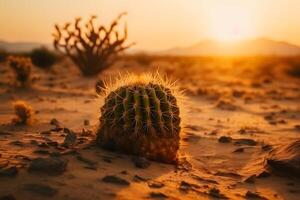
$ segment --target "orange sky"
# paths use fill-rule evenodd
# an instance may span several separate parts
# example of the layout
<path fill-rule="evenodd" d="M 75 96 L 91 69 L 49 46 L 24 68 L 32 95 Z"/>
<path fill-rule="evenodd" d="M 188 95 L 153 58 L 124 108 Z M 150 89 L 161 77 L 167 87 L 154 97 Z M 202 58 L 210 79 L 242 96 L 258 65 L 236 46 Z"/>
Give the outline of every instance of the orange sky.
<path fill-rule="evenodd" d="M 98 15 L 100 20 L 107 23 L 118 14 L 124 11 L 128 11 L 128 16 L 125 18 L 128 24 L 130 40 L 137 42 L 136 48 L 154 50 L 168 48 L 176 46 L 187 46 L 202 40 L 210 38 L 226 41 L 231 41 L 250 38 L 263 37 L 267 37 L 273 39 L 286 41 L 300 45 L 300 0 L 48 0 L 0 0 L 0 39 L 11 41 L 24 41 L 51 42 L 51 35 L 54 23 L 62 23 L 67 20 L 71 20 L 76 16 L 88 17 L 92 14 Z"/>

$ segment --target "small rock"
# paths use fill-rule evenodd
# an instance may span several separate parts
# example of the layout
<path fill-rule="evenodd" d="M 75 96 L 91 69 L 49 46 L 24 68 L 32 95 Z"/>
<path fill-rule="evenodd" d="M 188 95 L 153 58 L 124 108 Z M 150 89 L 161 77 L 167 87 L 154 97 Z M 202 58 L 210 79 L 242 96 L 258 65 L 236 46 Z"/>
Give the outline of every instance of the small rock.
<path fill-rule="evenodd" d="M 137 175 L 135 175 L 133 179 L 135 182 L 144 182 L 148 180 L 148 179 L 142 177 Z"/>
<path fill-rule="evenodd" d="M 273 149 L 273 147 L 271 145 L 267 144 L 266 144 L 262 146 L 262 150 L 265 151 L 269 151 Z"/>
<path fill-rule="evenodd" d="M 244 148 L 237 148 L 237 149 L 232 152 L 234 153 L 240 153 L 244 152 Z"/>
<path fill-rule="evenodd" d="M 163 193 L 159 192 L 150 192 L 149 197 L 151 198 L 158 199 L 156 198 L 162 199 L 166 199 L 169 197 Z"/>
<path fill-rule="evenodd" d="M 210 189 L 208 194 L 213 197 L 218 198 L 224 199 L 228 199 L 229 198 L 224 195 L 225 194 L 220 193 L 220 190 L 216 188 L 212 188 Z"/>
<path fill-rule="evenodd" d="M 47 197 L 51 197 L 55 196 L 58 192 L 58 190 L 52 187 L 45 184 L 25 184 L 23 187 L 24 190 L 29 191 L 36 194 Z"/>
<path fill-rule="evenodd" d="M 18 174 L 18 170 L 17 167 L 13 166 L 12 167 L 8 167 L 2 168 L 0 170 L 0 177 L 14 177 Z"/>
<path fill-rule="evenodd" d="M 77 139 L 77 137 L 75 133 L 70 131 L 70 133 L 69 131 L 65 137 L 65 139 L 62 145 L 62 146 L 67 147 L 73 146 L 75 143 Z"/>
<path fill-rule="evenodd" d="M 198 185 L 189 183 L 185 181 L 181 181 L 179 188 L 179 190 L 186 192 L 191 191 L 189 190 L 194 190 L 195 188 L 199 188 L 199 187 Z"/>
<path fill-rule="evenodd" d="M 66 169 L 68 161 L 67 160 L 56 157 L 51 157 L 49 158 L 37 158 L 33 160 L 32 161 L 29 167 L 29 171 L 35 173 L 45 173 L 51 175 L 59 175 L 63 173 Z"/>
<path fill-rule="evenodd" d="M 78 160 L 90 166 L 93 166 L 97 164 L 98 163 L 94 161 L 86 158 L 81 155 L 78 155 L 76 156 L 77 160 Z"/>
<path fill-rule="evenodd" d="M 103 182 L 116 184 L 118 185 L 122 185 L 126 186 L 131 185 L 129 184 L 131 183 L 126 180 L 117 176 L 111 175 L 109 175 L 102 178 L 102 180 Z"/>
<path fill-rule="evenodd" d="M 237 139 L 235 143 L 233 144 L 240 145 L 246 145 L 253 146 L 257 145 L 257 142 L 255 140 L 251 139 Z"/>
<path fill-rule="evenodd" d="M 152 163 L 145 158 L 143 157 L 133 157 L 132 160 L 136 167 L 139 168 L 145 169 L 149 167 L 151 164 Z"/>
<path fill-rule="evenodd" d="M 55 118 L 54 118 L 50 120 L 50 124 L 56 126 L 60 126 L 60 122 Z"/>
<path fill-rule="evenodd" d="M 246 198 L 251 199 L 256 199 L 264 200 L 268 199 L 255 192 L 247 191 L 247 193 L 245 195 Z"/>
<path fill-rule="evenodd" d="M 221 143 L 230 143 L 232 140 L 232 138 L 228 136 L 222 136 L 217 140 Z"/>
<path fill-rule="evenodd" d="M 148 186 L 151 188 L 161 188 L 165 186 L 164 183 L 163 183 L 156 181 L 152 181 L 148 183 Z"/>
<path fill-rule="evenodd" d="M 90 125 L 90 121 L 86 119 L 84 121 L 84 125 L 87 126 L 89 126 Z"/>

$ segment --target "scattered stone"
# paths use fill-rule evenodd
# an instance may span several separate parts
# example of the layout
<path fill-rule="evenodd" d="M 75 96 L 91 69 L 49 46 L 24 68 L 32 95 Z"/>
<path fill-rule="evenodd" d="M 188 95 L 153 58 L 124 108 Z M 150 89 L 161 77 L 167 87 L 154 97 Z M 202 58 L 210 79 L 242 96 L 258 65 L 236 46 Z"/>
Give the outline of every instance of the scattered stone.
<path fill-rule="evenodd" d="M 159 192 L 150 192 L 149 196 L 150 198 L 159 199 L 157 198 L 162 199 L 166 199 L 169 197 L 163 193 Z"/>
<path fill-rule="evenodd" d="M 264 197 L 259 194 L 260 193 L 255 192 L 247 191 L 245 195 L 245 198 L 252 199 L 256 199 L 265 200 L 268 199 Z"/>
<path fill-rule="evenodd" d="M 8 194 L 6 195 L 0 196 L 0 200 L 16 200 L 16 199 L 12 194 Z"/>
<path fill-rule="evenodd" d="M 223 199 L 227 199 L 229 198 L 224 195 L 225 194 L 220 193 L 220 190 L 216 188 L 212 188 L 210 189 L 208 194 L 213 197 Z"/>
<path fill-rule="evenodd" d="M 134 181 L 137 182 L 144 182 L 148 180 L 148 179 L 142 177 L 137 175 L 136 174 L 133 178 Z"/>
<path fill-rule="evenodd" d="M 268 165 L 272 170 L 281 174 L 288 174 L 294 177 L 299 177 L 300 179 L 300 139 L 297 140 L 287 144 L 282 145 L 271 151 L 270 154 L 269 158 L 267 158 L 267 163 Z"/>
<path fill-rule="evenodd" d="M 102 180 L 103 182 L 110 183 L 114 184 L 127 186 L 130 185 L 130 184 L 131 183 L 126 180 L 117 176 L 111 175 L 109 175 L 102 178 Z"/>
<path fill-rule="evenodd" d="M 90 166 L 94 166 L 98 163 L 94 161 L 84 157 L 82 155 L 78 155 L 76 156 L 77 160 L 78 160 Z"/>
<path fill-rule="evenodd" d="M 232 101 L 228 99 L 219 99 L 216 104 L 215 107 L 216 107 L 223 110 L 233 111 L 238 109 L 238 106 L 234 105 Z"/>
<path fill-rule="evenodd" d="M 214 180 L 210 179 L 203 178 L 194 174 L 192 174 L 191 177 L 196 180 L 200 182 L 208 183 L 213 184 L 218 184 L 218 182 Z"/>
<path fill-rule="evenodd" d="M 187 132 L 186 133 L 186 137 L 183 138 L 184 141 L 189 142 L 198 142 L 201 138 L 202 137 L 193 133 Z"/>
<path fill-rule="evenodd" d="M 133 156 L 132 161 L 135 165 L 137 168 L 145 169 L 149 167 L 151 164 L 151 162 L 147 159 L 143 157 L 134 157 Z"/>
<path fill-rule="evenodd" d="M 151 188 L 161 188 L 165 186 L 164 183 L 156 181 L 152 181 L 148 183 L 148 186 Z"/>
<path fill-rule="evenodd" d="M 262 150 L 265 151 L 269 151 L 273 149 L 273 147 L 271 145 L 267 144 L 266 144 L 262 146 Z"/>
<path fill-rule="evenodd" d="M 0 177 L 14 177 L 18 174 L 18 170 L 16 166 L 11 166 L 13 167 L 5 167 L 0 169 Z"/>
<path fill-rule="evenodd" d="M 87 119 L 84 120 L 84 125 L 87 126 L 89 126 L 90 125 L 90 121 Z"/>
<path fill-rule="evenodd" d="M 234 153 L 240 153 L 244 152 L 244 148 L 237 148 L 237 149 L 232 152 Z"/>
<path fill-rule="evenodd" d="M 103 155 L 102 158 L 102 160 L 108 163 L 112 163 L 112 157 L 106 156 Z"/>
<path fill-rule="evenodd" d="M 221 143 L 230 143 L 232 140 L 232 138 L 228 136 L 222 136 L 217 140 Z"/>
<path fill-rule="evenodd" d="M 54 118 L 50 120 L 50 124 L 56 126 L 60 126 L 60 122 L 55 118 Z"/>
<path fill-rule="evenodd" d="M 51 197 L 55 196 L 58 192 L 58 190 L 48 185 L 44 184 L 25 184 L 23 187 L 24 190 L 29 191 L 36 194 L 47 197 Z"/>
<path fill-rule="evenodd" d="M 62 145 L 62 146 L 67 147 L 73 146 L 75 143 L 77 139 L 77 137 L 75 133 L 71 131 L 70 132 L 69 131 L 65 137 L 65 139 Z"/>
<path fill-rule="evenodd" d="M 189 183 L 185 181 L 181 181 L 180 185 L 179 186 L 179 190 L 184 191 L 182 192 L 187 192 L 191 190 L 196 190 L 194 189 L 199 188 L 199 186 L 195 184 Z"/>
<path fill-rule="evenodd" d="M 56 157 L 51 157 L 49 158 L 37 158 L 33 160 L 32 161 L 29 167 L 29 171 L 35 173 L 45 173 L 51 175 L 59 175 L 63 173 L 66 169 L 68 162 L 67 160 Z"/>
<path fill-rule="evenodd" d="M 237 139 L 234 144 L 239 145 L 246 145 L 253 146 L 257 145 L 257 142 L 255 140 L 251 139 L 241 138 L 243 139 Z"/>

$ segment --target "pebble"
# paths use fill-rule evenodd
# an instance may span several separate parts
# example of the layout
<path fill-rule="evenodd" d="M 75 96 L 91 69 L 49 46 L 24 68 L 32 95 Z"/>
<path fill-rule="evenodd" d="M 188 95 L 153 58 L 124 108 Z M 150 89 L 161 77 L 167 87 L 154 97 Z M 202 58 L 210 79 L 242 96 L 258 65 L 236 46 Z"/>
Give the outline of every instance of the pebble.
<path fill-rule="evenodd" d="M 45 184 L 25 184 L 24 186 L 23 184 L 23 189 L 30 192 L 43 196 L 47 197 L 51 197 L 55 196 L 58 192 L 58 190 L 52 187 Z"/>
<path fill-rule="evenodd" d="M 246 145 L 253 146 L 257 145 L 257 142 L 255 140 L 251 139 L 246 139 L 242 138 L 244 139 L 237 139 L 234 144 L 239 145 Z"/>
<path fill-rule="evenodd" d="M 230 143 L 232 140 L 232 138 L 228 136 L 222 136 L 217 140 L 221 143 Z"/>
<path fill-rule="evenodd" d="M 103 182 L 110 183 L 114 184 L 127 186 L 130 185 L 130 184 L 131 183 L 126 180 L 117 176 L 111 175 L 109 175 L 102 178 L 102 180 Z"/>
<path fill-rule="evenodd" d="M 167 199 L 168 197 L 168 196 L 161 192 L 150 192 L 149 196 L 150 198 L 159 199 Z"/>
<path fill-rule="evenodd" d="M 149 167 L 151 164 L 151 162 L 147 159 L 143 157 L 134 157 L 133 156 L 132 161 L 135 165 L 137 168 L 145 169 Z"/>
<path fill-rule="evenodd" d="M 28 170 L 31 172 L 36 173 L 45 173 L 51 175 L 59 175 L 63 173 L 66 169 L 68 162 L 67 160 L 59 158 L 60 157 L 51 157 L 49 158 L 37 158 L 33 160 L 32 161 L 30 165 Z"/>
<path fill-rule="evenodd" d="M 62 145 L 62 146 L 67 147 L 73 146 L 75 143 L 77 139 L 77 137 L 75 133 L 71 131 L 69 131 L 65 137 L 65 139 Z M 68 128 L 67 130 L 69 130 Z"/>
<path fill-rule="evenodd" d="M 247 191 L 245 195 L 246 198 L 255 199 L 264 200 L 268 199 L 255 192 Z"/>
<path fill-rule="evenodd" d="M 165 184 L 161 182 L 156 181 L 152 181 L 148 183 L 148 186 L 151 188 L 161 188 L 165 186 Z"/>

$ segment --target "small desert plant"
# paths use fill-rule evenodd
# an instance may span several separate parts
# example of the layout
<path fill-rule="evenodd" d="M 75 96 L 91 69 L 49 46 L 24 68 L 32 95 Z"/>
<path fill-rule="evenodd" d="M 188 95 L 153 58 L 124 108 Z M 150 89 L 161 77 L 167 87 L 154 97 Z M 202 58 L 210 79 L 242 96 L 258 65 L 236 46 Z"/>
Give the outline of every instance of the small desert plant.
<path fill-rule="evenodd" d="M 81 18 L 76 18 L 73 26 L 67 22 L 63 28 L 55 24 L 56 33 L 53 34 L 54 38 L 54 47 L 59 51 L 67 55 L 78 67 L 82 73 L 86 76 L 92 76 L 96 75 L 106 69 L 116 60 L 115 58 L 118 54 L 131 46 L 132 44 L 126 46 L 124 44 L 127 39 L 127 29 L 125 25 L 124 34 L 121 38 L 119 33 L 116 29 L 122 16 L 126 13 L 122 13 L 112 22 L 109 28 L 102 26 L 95 27 L 94 22 L 97 16 L 91 16 L 90 20 L 85 24 L 85 28 L 82 28 L 80 24 Z"/>
<path fill-rule="evenodd" d="M 23 125 L 27 125 L 31 123 L 32 122 L 33 112 L 31 106 L 26 103 L 27 102 L 21 101 L 17 101 L 13 103 L 13 107 L 16 117 L 11 121 L 15 124 Z"/>
<path fill-rule="evenodd" d="M 17 83 L 18 83 L 23 87 L 28 86 L 30 82 L 30 77 L 31 73 L 32 65 L 31 59 L 27 57 L 15 56 L 9 56 L 7 59 L 10 66 L 14 71 L 16 78 Z"/>
<path fill-rule="evenodd" d="M 143 75 L 139 76 L 128 75 L 128 77 L 124 77 L 117 80 L 115 85 L 106 88 L 105 104 L 101 109 L 100 125 L 98 130 L 97 143 L 102 147 L 107 149 L 120 151 L 131 154 L 145 157 L 150 159 L 167 163 L 176 163 L 177 159 L 177 153 L 179 146 L 181 125 L 181 119 L 179 111 L 178 101 L 180 101 L 180 94 L 175 86 L 165 81 L 158 76 Z"/>
<path fill-rule="evenodd" d="M 29 55 L 30 55 L 32 62 L 35 66 L 42 68 L 49 68 L 53 65 L 58 61 L 58 55 L 57 55 L 53 52 L 44 47 L 40 47 L 42 48 L 38 48 L 31 51 Z"/>

